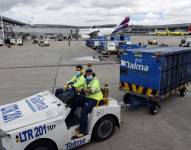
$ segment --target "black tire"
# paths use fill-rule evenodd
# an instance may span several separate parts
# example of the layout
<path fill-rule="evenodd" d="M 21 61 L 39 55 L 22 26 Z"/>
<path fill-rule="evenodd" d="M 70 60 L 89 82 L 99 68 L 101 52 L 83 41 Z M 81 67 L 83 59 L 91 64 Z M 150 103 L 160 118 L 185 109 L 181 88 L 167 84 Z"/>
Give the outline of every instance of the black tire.
<path fill-rule="evenodd" d="M 106 116 L 102 118 L 96 123 L 96 124 L 93 130 L 93 139 L 97 141 L 103 141 L 109 138 L 110 137 L 111 137 L 115 130 L 115 122 L 113 117 L 111 116 Z"/>
<path fill-rule="evenodd" d="M 185 87 L 181 89 L 180 90 L 180 96 L 183 97 L 186 95 L 186 88 Z"/>
<path fill-rule="evenodd" d="M 35 142 L 30 144 L 25 150 L 58 150 L 54 143 L 49 141 L 41 140 L 43 141 L 35 141 Z"/>
<path fill-rule="evenodd" d="M 151 115 L 155 115 L 159 112 L 160 106 L 159 104 L 152 104 L 149 111 Z"/>
<path fill-rule="evenodd" d="M 126 93 L 123 98 L 124 105 L 125 104 L 129 104 L 131 95 L 132 94 Z"/>

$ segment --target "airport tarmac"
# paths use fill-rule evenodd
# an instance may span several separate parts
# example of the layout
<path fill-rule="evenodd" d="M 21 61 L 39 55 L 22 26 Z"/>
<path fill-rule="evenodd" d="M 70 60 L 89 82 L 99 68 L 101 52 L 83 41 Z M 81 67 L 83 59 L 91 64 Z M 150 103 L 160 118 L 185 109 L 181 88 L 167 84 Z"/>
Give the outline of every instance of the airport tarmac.
<path fill-rule="evenodd" d="M 15 45 L 11 48 L 0 47 L 0 105 L 16 101 L 44 90 L 52 91 L 54 87 L 54 82 L 56 78 L 56 83 L 55 87 L 62 87 L 65 82 L 70 79 L 71 76 L 74 71 L 75 64 L 85 64 L 91 62 L 96 73 L 102 84 L 108 83 L 110 88 L 110 96 L 121 102 L 124 94 L 123 92 L 119 91 L 119 64 L 112 59 L 99 57 L 90 57 L 93 56 L 99 56 L 96 52 L 85 46 L 83 41 L 72 41 L 69 48 L 67 41 L 51 41 L 49 47 L 41 47 L 32 44 L 32 41 L 25 41 L 24 46 L 19 47 Z M 191 100 L 191 87 L 188 87 L 188 92 L 186 96 L 181 99 L 178 94 L 170 97 L 161 103 L 161 108 L 159 112 L 156 116 L 151 116 L 146 108 L 139 108 L 136 110 L 132 110 L 128 108 L 122 108 L 121 118 L 122 123 L 120 129 L 116 129 L 116 131 L 111 138 L 103 142 L 98 143 L 96 142 L 85 145 L 77 149 L 84 150 L 144 150 L 188 150 L 191 146 Z M 132 41 L 146 41 L 152 38 L 160 38 L 161 42 L 169 41 L 168 45 L 176 45 L 180 41 L 180 37 L 169 37 L 173 39 L 161 37 L 143 36 L 132 36 Z"/>

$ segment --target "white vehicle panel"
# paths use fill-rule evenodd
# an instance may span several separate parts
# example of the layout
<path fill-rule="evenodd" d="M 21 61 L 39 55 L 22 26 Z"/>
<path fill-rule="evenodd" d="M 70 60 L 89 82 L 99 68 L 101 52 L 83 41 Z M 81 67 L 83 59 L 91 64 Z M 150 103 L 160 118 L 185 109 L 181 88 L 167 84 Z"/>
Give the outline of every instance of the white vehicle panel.
<path fill-rule="evenodd" d="M 9 131 L 15 129 L 15 127 L 19 128 L 25 126 L 36 123 L 40 121 L 46 120 L 52 118 L 57 117 L 59 114 L 57 103 L 56 99 L 48 92 L 43 92 L 27 98 L 26 98 L 17 102 L 1 106 L 0 107 L 0 126 L 3 131 Z"/>
<path fill-rule="evenodd" d="M 116 46 L 115 42 L 107 42 L 107 51 L 116 51 Z"/>

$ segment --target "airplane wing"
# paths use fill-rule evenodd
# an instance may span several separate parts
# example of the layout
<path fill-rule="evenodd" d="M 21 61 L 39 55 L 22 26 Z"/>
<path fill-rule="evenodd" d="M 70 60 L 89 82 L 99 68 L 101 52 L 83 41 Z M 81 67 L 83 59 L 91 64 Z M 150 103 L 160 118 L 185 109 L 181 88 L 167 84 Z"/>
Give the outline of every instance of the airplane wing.
<path fill-rule="evenodd" d="M 90 33 L 89 32 L 89 36 L 97 36 L 100 30 L 96 30 L 98 31 L 94 31 Z"/>

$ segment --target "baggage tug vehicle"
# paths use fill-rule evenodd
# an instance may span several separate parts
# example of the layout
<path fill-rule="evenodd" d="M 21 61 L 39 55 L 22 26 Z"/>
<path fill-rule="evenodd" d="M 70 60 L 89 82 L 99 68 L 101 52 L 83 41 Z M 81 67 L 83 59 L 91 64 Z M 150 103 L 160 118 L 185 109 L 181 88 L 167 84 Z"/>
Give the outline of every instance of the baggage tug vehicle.
<path fill-rule="evenodd" d="M 76 111 L 72 119 L 66 122 L 65 120 L 69 113 L 71 109 L 64 103 L 49 92 L 45 91 L 37 94 L 14 103 L 4 105 L 0 106 L 0 149 L 3 150 L 67 150 L 75 148 L 83 145 L 90 142 L 93 139 L 97 141 L 102 141 L 107 139 L 114 133 L 115 127 L 120 125 L 120 107 L 117 101 L 111 98 L 105 99 L 100 102 L 97 106 L 93 108 L 92 112 L 88 115 L 88 134 L 81 138 L 74 138 L 75 133 L 79 126 L 79 120 L 80 108 L 76 110 Z"/>

